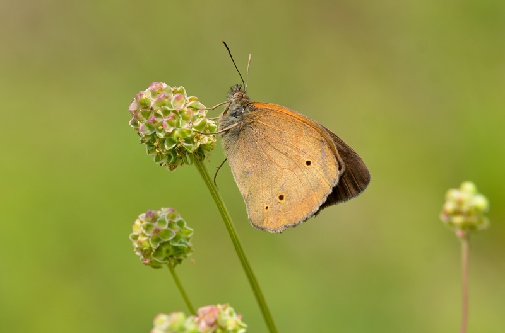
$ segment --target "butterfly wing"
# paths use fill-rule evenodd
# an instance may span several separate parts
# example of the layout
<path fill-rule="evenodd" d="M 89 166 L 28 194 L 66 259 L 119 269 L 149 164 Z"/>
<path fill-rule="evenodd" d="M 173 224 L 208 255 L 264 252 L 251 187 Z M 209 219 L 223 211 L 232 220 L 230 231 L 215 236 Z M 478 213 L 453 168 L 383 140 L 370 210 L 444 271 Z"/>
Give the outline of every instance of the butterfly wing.
<path fill-rule="evenodd" d="M 224 147 L 236 182 L 246 203 L 249 219 L 255 227 L 273 232 L 280 232 L 286 228 L 300 223 L 315 214 L 325 202 L 338 182 L 343 170 L 343 165 L 336 152 L 331 136 L 324 127 L 298 113 L 276 105 L 256 102 L 249 105 L 254 108 L 242 117 L 238 126 L 222 134 Z"/>

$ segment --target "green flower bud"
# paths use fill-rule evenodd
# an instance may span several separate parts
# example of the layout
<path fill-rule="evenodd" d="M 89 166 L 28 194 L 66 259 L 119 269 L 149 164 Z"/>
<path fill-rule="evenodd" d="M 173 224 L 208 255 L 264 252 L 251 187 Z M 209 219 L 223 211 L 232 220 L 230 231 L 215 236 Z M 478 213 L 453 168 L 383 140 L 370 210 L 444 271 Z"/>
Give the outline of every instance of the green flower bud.
<path fill-rule="evenodd" d="M 450 189 L 446 195 L 446 202 L 444 203 L 440 217 L 443 223 L 456 230 L 457 231 L 464 231 L 485 230 L 489 225 L 489 220 L 484 215 L 489 209 L 489 203 L 487 198 L 478 192 L 474 183 L 468 181 L 461 184 L 460 189 Z"/>
<path fill-rule="evenodd" d="M 227 304 L 222 305 L 218 304 L 216 305 L 207 306 L 199 308 L 198 312 L 198 316 L 196 320 L 200 332 L 207 333 L 241 333 L 246 332 L 247 325 L 241 321 L 241 315 L 237 314 L 234 309 Z"/>
<path fill-rule="evenodd" d="M 183 259 L 189 256 L 193 250 L 191 239 L 193 233 L 193 229 L 189 228 L 178 212 L 171 208 L 163 208 L 158 211 L 150 210 L 140 215 L 133 224 L 133 231 L 130 235 L 130 239 L 133 244 L 135 253 L 141 258 L 143 264 L 156 268 L 160 268 L 165 264 L 173 264 L 174 266 L 181 263 Z"/>
<path fill-rule="evenodd" d="M 452 202 L 460 199 L 461 195 L 461 191 L 457 189 L 451 189 L 447 191 L 446 196 L 446 201 L 448 202 Z"/>
<path fill-rule="evenodd" d="M 487 212 L 489 208 L 489 203 L 487 198 L 480 194 L 478 194 L 473 198 L 473 202 L 472 203 L 476 210 L 476 211 L 481 212 Z"/>
<path fill-rule="evenodd" d="M 146 146 L 147 153 L 152 156 L 156 163 L 162 166 L 166 166 L 169 170 L 173 170 L 179 165 L 192 163 L 195 156 L 201 159 L 215 147 L 216 141 L 215 135 L 201 133 L 211 133 L 217 131 L 217 123 L 205 117 L 207 112 L 204 105 L 200 103 L 196 97 L 187 95 L 184 87 L 171 87 L 164 83 L 154 81 L 146 91 L 139 92 L 130 104 L 129 110 L 132 116 L 130 125 L 140 137 L 140 142 Z"/>
<path fill-rule="evenodd" d="M 467 193 L 470 194 L 475 194 L 477 193 L 477 189 L 474 183 L 469 181 L 466 181 L 462 183 L 460 187 L 461 192 Z"/>
<path fill-rule="evenodd" d="M 185 313 L 179 312 L 174 312 L 170 314 L 158 314 L 155 318 L 153 322 L 154 326 L 150 333 L 199 333 L 198 327 L 196 323 L 196 317 L 192 316 L 186 317 Z"/>

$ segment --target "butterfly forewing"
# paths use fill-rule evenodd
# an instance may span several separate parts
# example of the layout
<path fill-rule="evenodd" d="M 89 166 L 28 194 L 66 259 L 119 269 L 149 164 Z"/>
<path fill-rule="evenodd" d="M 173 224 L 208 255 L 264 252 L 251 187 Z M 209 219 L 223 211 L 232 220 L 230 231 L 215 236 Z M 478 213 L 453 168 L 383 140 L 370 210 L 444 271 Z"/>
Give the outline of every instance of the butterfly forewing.
<path fill-rule="evenodd" d="M 329 135 L 326 130 L 313 125 L 311 120 L 290 110 L 273 104 L 259 103 L 250 103 L 256 108 L 242 117 L 239 129 L 223 134 L 223 141 L 233 174 L 246 203 L 249 217 L 253 225 L 261 229 L 278 232 L 303 221 L 317 212 L 339 180 L 341 167 L 335 152 L 335 147 L 328 140 Z M 288 112 L 280 112 L 280 108 Z"/>

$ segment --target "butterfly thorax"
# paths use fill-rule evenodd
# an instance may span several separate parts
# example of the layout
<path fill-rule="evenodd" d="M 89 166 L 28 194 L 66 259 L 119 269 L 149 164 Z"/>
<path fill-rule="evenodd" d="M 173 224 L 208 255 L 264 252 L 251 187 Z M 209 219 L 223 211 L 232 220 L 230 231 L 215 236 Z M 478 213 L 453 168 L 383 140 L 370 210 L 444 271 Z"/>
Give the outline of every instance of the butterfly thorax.
<path fill-rule="evenodd" d="M 248 96 L 243 89 L 241 85 L 234 85 L 230 90 L 227 97 L 229 104 L 221 116 L 219 125 L 220 129 L 227 128 L 232 125 L 242 121 L 242 117 L 247 113 L 253 110 L 250 100 Z"/>

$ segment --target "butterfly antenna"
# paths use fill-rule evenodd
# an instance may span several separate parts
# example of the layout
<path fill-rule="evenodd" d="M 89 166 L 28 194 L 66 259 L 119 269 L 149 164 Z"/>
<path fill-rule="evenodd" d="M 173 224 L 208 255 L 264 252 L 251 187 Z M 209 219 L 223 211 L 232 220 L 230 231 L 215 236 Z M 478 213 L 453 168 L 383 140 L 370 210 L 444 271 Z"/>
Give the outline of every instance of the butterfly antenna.
<path fill-rule="evenodd" d="M 249 54 L 249 57 L 247 66 L 246 75 L 245 92 L 247 92 L 248 81 L 249 77 L 249 69 L 251 61 L 251 54 Z"/>
<path fill-rule="evenodd" d="M 243 85 L 246 87 L 246 85 L 240 72 L 234 60 L 230 50 L 228 46 L 225 41 L 222 41 L 222 42 L 225 46 L 228 51 L 230 57 L 240 77 Z"/>

